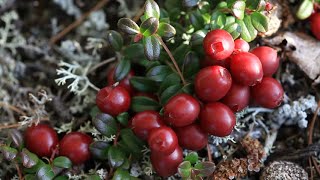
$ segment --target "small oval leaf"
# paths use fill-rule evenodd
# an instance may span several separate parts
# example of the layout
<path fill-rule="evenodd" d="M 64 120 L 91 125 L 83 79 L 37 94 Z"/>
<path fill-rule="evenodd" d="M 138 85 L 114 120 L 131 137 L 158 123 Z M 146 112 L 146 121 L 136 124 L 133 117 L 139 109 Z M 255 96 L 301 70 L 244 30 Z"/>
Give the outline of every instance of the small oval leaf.
<path fill-rule="evenodd" d="M 171 86 L 177 84 L 179 84 L 181 80 L 180 79 L 179 75 L 175 73 L 171 73 L 171 74 L 167 76 L 165 80 L 161 83 L 159 91 L 161 93 L 166 89 Z"/>
<path fill-rule="evenodd" d="M 30 152 L 30 151 L 25 148 L 23 148 L 21 153 L 20 153 L 23 166 L 27 168 L 30 168 L 34 166 L 38 163 L 39 159 L 35 154 Z"/>
<path fill-rule="evenodd" d="M 167 88 L 167 89 L 163 91 L 160 97 L 160 103 L 163 105 L 165 105 L 171 97 L 172 97 L 178 93 L 179 93 L 179 91 L 182 87 L 182 85 L 180 84 L 175 84 L 177 85 L 173 85 Z"/>
<path fill-rule="evenodd" d="M 154 110 L 156 111 L 160 109 L 161 107 L 158 102 L 148 97 L 142 96 L 136 96 L 132 98 L 131 103 L 131 107 L 132 111 L 136 112 L 140 112 L 148 110 Z"/>
<path fill-rule="evenodd" d="M 125 156 L 124 152 L 118 147 L 117 146 L 113 146 L 109 148 L 108 153 L 108 158 L 109 164 L 113 167 L 117 167 L 121 166 L 124 162 L 126 157 Z"/>
<path fill-rule="evenodd" d="M 165 65 L 158 65 L 160 66 L 156 66 L 150 69 L 146 74 L 146 76 L 153 80 L 158 82 L 162 82 L 171 72 L 172 74 L 172 72 L 171 68 Z"/>
<path fill-rule="evenodd" d="M 143 155 L 142 154 L 142 152 L 144 144 L 142 140 L 141 140 L 136 136 L 135 135 L 132 130 L 127 128 L 128 129 L 122 129 L 120 132 L 120 136 L 122 140 L 122 141 L 127 147 L 130 152 L 130 153 L 134 154 L 135 157 Z"/>
<path fill-rule="evenodd" d="M 240 25 L 241 29 L 241 38 L 246 41 L 249 42 L 250 42 L 255 39 L 255 38 L 257 35 L 257 31 L 252 24 L 251 17 L 248 15 L 246 15 L 243 20 L 238 20 L 237 18 L 236 22 Z"/>
<path fill-rule="evenodd" d="M 157 18 L 151 17 L 147 19 L 148 20 L 143 21 L 140 27 L 140 32 L 143 36 L 147 37 L 152 35 L 156 33 L 158 29 L 159 25 L 159 20 Z"/>
<path fill-rule="evenodd" d="M 44 180 L 52 180 L 54 177 L 55 176 L 53 170 L 49 165 L 44 165 L 46 166 L 41 167 L 37 173 L 37 175 L 36 173 L 37 179 Z"/>
<path fill-rule="evenodd" d="M 128 18 L 122 18 L 119 20 L 117 25 L 120 30 L 130 35 L 135 35 L 139 33 L 140 29 L 139 27 L 135 22 Z"/>
<path fill-rule="evenodd" d="M 110 146 L 107 142 L 103 141 L 96 141 L 92 143 L 91 143 L 89 147 L 89 149 L 91 153 L 93 156 L 94 157 L 101 160 L 106 160 L 108 157 L 108 149 Z"/>
<path fill-rule="evenodd" d="M 6 160 L 11 161 L 17 157 L 18 151 L 14 148 L 7 146 L 0 146 L 0 151 L 1 151 L 3 155 Z"/>
<path fill-rule="evenodd" d="M 202 16 L 202 15 L 199 10 L 196 10 L 189 13 L 189 18 L 190 22 L 196 31 L 197 30 L 202 29 L 204 26 L 204 20 Z"/>
<path fill-rule="evenodd" d="M 197 6 L 199 2 L 199 0 L 183 0 L 182 2 L 183 6 L 188 7 L 186 8 L 191 8 Z"/>
<path fill-rule="evenodd" d="M 234 4 L 233 4 L 231 9 L 234 16 L 239 19 L 243 19 L 244 18 L 244 14 L 246 5 L 245 1 L 241 0 L 237 0 L 237 2 L 236 0 Z"/>
<path fill-rule="evenodd" d="M 112 30 L 108 30 L 110 31 L 107 31 L 107 41 L 115 51 L 120 51 L 123 45 L 123 39 L 121 35 L 121 34 L 116 31 Z"/>
<path fill-rule="evenodd" d="M 159 86 L 157 82 L 149 78 L 145 77 L 133 76 L 130 80 L 131 85 L 137 90 L 143 92 L 156 92 L 158 90 Z"/>
<path fill-rule="evenodd" d="M 169 24 L 167 23 L 162 22 L 162 23 L 159 24 L 159 27 L 157 33 L 159 35 L 166 40 L 167 40 L 173 37 L 174 35 L 175 37 L 176 32 L 175 28 Z"/>
<path fill-rule="evenodd" d="M 113 178 L 112 176 L 112 180 L 131 180 L 129 172 L 120 168 L 118 168 L 115 172 Z"/>
<path fill-rule="evenodd" d="M 116 82 L 120 81 L 126 77 L 130 71 L 131 67 L 131 65 L 130 61 L 126 58 L 122 58 L 119 62 L 116 68 L 115 69 L 114 75 L 114 79 Z"/>
<path fill-rule="evenodd" d="M 108 137 L 112 136 L 110 135 L 115 135 L 117 132 L 117 125 L 116 121 L 111 115 L 103 113 L 99 113 L 93 120 L 93 124 L 98 131 L 102 134 Z"/>
<path fill-rule="evenodd" d="M 216 10 L 212 13 L 211 17 L 210 24 L 211 29 L 220 29 L 224 27 L 226 23 L 226 18 L 227 18 L 226 14 L 223 13 L 218 10 Z"/>
<path fill-rule="evenodd" d="M 252 24 L 255 28 L 257 30 L 260 32 L 267 32 L 268 30 L 268 21 L 267 17 L 262 14 L 259 12 L 254 12 L 251 14 L 251 18 Z"/>
<path fill-rule="evenodd" d="M 199 158 L 197 152 L 192 152 L 188 154 L 184 159 L 186 161 L 188 161 L 192 164 L 194 164 L 198 162 Z"/>
<path fill-rule="evenodd" d="M 313 1 L 311 0 L 304 0 L 301 5 L 300 5 L 298 10 L 296 14 L 299 19 L 303 20 L 309 17 L 309 15 L 310 17 L 313 11 Z"/>
<path fill-rule="evenodd" d="M 148 60 L 157 60 L 159 58 L 160 54 L 160 42 L 159 44 L 158 40 L 155 35 L 151 35 L 153 36 L 144 37 L 143 40 L 145 56 L 146 56 Z"/>
<path fill-rule="evenodd" d="M 60 157 L 56 157 L 53 161 L 53 165 L 60 168 L 71 168 L 72 164 L 71 160 L 67 157 L 63 156 L 58 156 Z"/>
<path fill-rule="evenodd" d="M 120 114 L 116 117 L 116 118 L 118 122 L 125 126 L 129 125 L 128 124 L 129 116 L 128 112 L 124 112 Z"/>
<path fill-rule="evenodd" d="M 145 5 L 145 14 L 147 18 L 153 17 L 157 19 L 159 19 L 160 15 L 160 10 L 158 4 L 153 0 L 147 0 L 146 4 Z"/>

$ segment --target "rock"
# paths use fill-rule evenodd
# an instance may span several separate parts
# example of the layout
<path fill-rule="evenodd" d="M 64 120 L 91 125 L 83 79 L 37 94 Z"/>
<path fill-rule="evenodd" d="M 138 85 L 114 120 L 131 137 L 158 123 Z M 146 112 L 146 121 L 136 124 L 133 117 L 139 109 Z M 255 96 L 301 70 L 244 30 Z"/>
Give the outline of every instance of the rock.
<path fill-rule="evenodd" d="M 274 161 L 265 168 L 260 177 L 260 180 L 308 180 L 308 173 L 300 166 L 294 163 L 287 161 Z"/>

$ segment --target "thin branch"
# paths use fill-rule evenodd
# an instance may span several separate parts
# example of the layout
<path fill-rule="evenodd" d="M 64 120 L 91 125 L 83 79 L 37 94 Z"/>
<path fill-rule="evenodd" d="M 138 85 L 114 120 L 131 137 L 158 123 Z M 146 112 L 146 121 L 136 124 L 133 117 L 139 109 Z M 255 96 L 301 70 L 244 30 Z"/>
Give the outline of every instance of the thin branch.
<path fill-rule="evenodd" d="M 15 167 L 16 167 L 19 178 L 19 180 L 23 180 L 25 178 L 23 178 L 21 170 L 18 164 L 19 163 L 15 163 Z"/>
<path fill-rule="evenodd" d="M 11 105 L 4 102 L 0 102 L 0 107 L 4 107 L 9 109 L 21 115 L 27 116 L 26 115 L 26 113 L 16 107 Z"/>
<path fill-rule="evenodd" d="M 104 6 L 110 1 L 108 0 L 101 0 L 101 1 L 97 3 L 94 7 L 87 12 L 85 13 L 78 19 L 64 29 L 56 35 L 51 38 L 50 40 L 50 44 L 52 45 L 54 44 L 78 26 L 82 24 L 82 23 L 86 18 L 90 16 L 91 13 L 100 9 Z"/>
<path fill-rule="evenodd" d="M 134 23 L 135 22 L 139 21 L 140 17 L 143 15 L 145 8 L 145 3 L 139 10 L 133 19 Z"/>
<path fill-rule="evenodd" d="M 213 162 L 212 161 L 211 149 L 208 143 L 207 144 L 207 150 L 208 158 L 209 162 Z"/>
<path fill-rule="evenodd" d="M 161 37 L 157 35 L 156 36 L 158 39 L 161 45 L 162 45 L 169 56 L 175 67 L 182 81 L 183 85 L 186 85 L 187 84 L 179 67 L 171 52 L 163 41 Z"/>
<path fill-rule="evenodd" d="M 114 57 L 107 59 L 94 66 L 89 70 L 87 74 L 89 74 L 93 72 L 97 69 L 100 68 L 100 67 L 112 62 L 116 60 L 116 58 Z"/>
<path fill-rule="evenodd" d="M 314 113 L 314 115 L 310 124 L 309 128 L 308 141 L 308 145 L 312 144 L 313 134 L 314 127 L 318 114 L 320 107 L 320 102 L 319 100 L 318 105 Z"/>

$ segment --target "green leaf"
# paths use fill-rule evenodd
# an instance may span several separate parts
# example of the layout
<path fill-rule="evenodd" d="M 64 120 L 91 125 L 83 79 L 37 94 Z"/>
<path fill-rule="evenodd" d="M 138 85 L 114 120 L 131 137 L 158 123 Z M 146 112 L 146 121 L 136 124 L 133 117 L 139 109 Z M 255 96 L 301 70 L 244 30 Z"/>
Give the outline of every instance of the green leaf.
<path fill-rule="evenodd" d="M 191 42 L 190 40 L 192 46 L 201 46 L 201 48 L 203 44 L 203 40 L 206 35 L 209 32 L 206 30 L 200 30 L 196 31 L 196 32 L 192 34 L 191 38 Z"/>
<path fill-rule="evenodd" d="M 113 167 L 117 167 L 121 166 L 124 162 L 126 157 L 125 156 L 124 152 L 117 146 L 111 146 L 108 151 L 108 158 L 109 164 Z"/>
<path fill-rule="evenodd" d="M 71 168 L 72 164 L 71 160 L 67 157 L 63 156 L 58 156 L 60 157 L 56 157 L 53 161 L 53 165 L 57 167 L 64 168 Z"/>
<path fill-rule="evenodd" d="M 38 162 L 36 165 L 31 168 L 25 168 L 22 170 L 26 173 L 34 174 L 39 171 L 39 169 L 46 165 L 40 158 Z"/>
<path fill-rule="evenodd" d="M 142 44 L 138 43 L 133 43 L 135 44 L 131 44 L 127 46 L 126 47 L 123 52 L 124 56 L 128 59 L 133 60 L 138 60 L 140 61 L 141 59 L 145 59 L 144 50 L 144 48 Z"/>
<path fill-rule="evenodd" d="M 181 66 L 183 63 L 184 57 L 183 55 L 190 51 L 190 49 L 189 45 L 183 44 L 183 43 L 175 49 L 172 54 L 173 54 L 174 57 L 180 67 L 181 67 Z"/>
<path fill-rule="evenodd" d="M 89 149 L 91 153 L 93 156 L 94 157 L 101 160 L 106 160 L 108 157 L 108 149 L 110 146 L 107 142 L 103 141 L 96 141 L 92 143 L 91 143 L 89 147 Z"/>
<path fill-rule="evenodd" d="M 102 180 L 99 175 L 95 174 L 90 174 L 92 175 L 87 175 L 89 176 L 85 179 L 88 180 Z"/>
<path fill-rule="evenodd" d="M 198 8 L 201 13 L 202 14 L 206 14 L 210 12 L 211 10 L 211 4 L 210 6 L 209 2 L 205 1 L 200 1 L 199 6 L 198 4 Z"/>
<path fill-rule="evenodd" d="M 227 18 L 226 14 L 223 13 L 218 10 L 216 10 L 212 13 L 211 17 L 210 24 L 211 29 L 220 29 L 224 27 L 226 23 L 226 18 Z"/>
<path fill-rule="evenodd" d="M 313 1 L 311 0 L 303 0 L 302 4 L 300 5 L 298 10 L 296 14 L 298 18 L 302 20 L 307 19 L 310 15 L 311 17 L 311 15 L 313 11 Z"/>
<path fill-rule="evenodd" d="M 68 176 L 58 176 L 53 179 L 55 180 L 68 180 L 69 179 Z"/>
<path fill-rule="evenodd" d="M 200 175 L 204 177 L 206 177 L 212 175 L 213 171 L 214 173 L 215 168 L 216 168 L 214 163 L 212 162 L 200 162 L 195 165 L 195 169 L 199 170 L 200 171 Z"/>
<path fill-rule="evenodd" d="M 95 118 L 98 113 L 101 113 L 98 107 L 97 106 L 93 106 L 90 111 L 90 115 L 92 119 Z"/>
<path fill-rule="evenodd" d="M 1 151 L 3 155 L 6 160 L 11 161 L 17 157 L 18 151 L 14 148 L 7 146 L 0 146 L 0 151 Z"/>
<path fill-rule="evenodd" d="M 123 45 L 123 39 L 121 35 L 121 34 L 116 31 L 112 30 L 108 30 L 110 31 L 107 31 L 107 38 L 106 36 L 107 41 L 115 51 L 120 51 Z"/>
<path fill-rule="evenodd" d="M 21 148 L 22 147 L 24 143 L 24 139 L 22 134 L 19 130 L 15 129 L 13 129 L 9 131 L 9 137 L 12 141 L 14 146 L 18 148 Z"/>
<path fill-rule="evenodd" d="M 24 176 L 24 180 L 36 180 L 36 176 L 32 174 L 28 174 Z"/>
<path fill-rule="evenodd" d="M 231 24 L 236 22 L 236 18 L 233 16 L 227 16 L 225 26 L 227 26 Z"/>
<path fill-rule="evenodd" d="M 143 36 L 147 37 L 152 35 L 156 33 L 158 29 L 159 25 L 159 21 L 158 19 L 154 17 L 151 17 L 147 19 L 148 20 L 143 21 L 140 27 L 140 32 Z"/>
<path fill-rule="evenodd" d="M 119 62 L 116 68 L 115 67 L 114 80 L 117 82 L 121 81 L 123 79 L 127 76 L 130 71 L 131 67 L 131 65 L 130 61 L 126 58 L 122 58 Z"/>
<path fill-rule="evenodd" d="M 192 164 L 194 164 L 198 162 L 199 160 L 199 158 L 197 152 L 190 152 L 192 153 L 188 153 L 188 155 L 183 159 L 186 161 L 188 161 Z"/>
<path fill-rule="evenodd" d="M 161 93 L 166 89 L 171 86 L 176 84 L 180 84 L 180 80 L 181 82 L 179 75 L 175 73 L 171 73 L 171 74 L 167 76 L 165 80 L 161 83 L 159 91 Z"/>
<path fill-rule="evenodd" d="M 268 21 L 267 17 L 259 12 L 253 12 L 251 15 L 252 24 L 255 28 L 257 30 L 260 32 L 267 32 L 268 30 Z"/>
<path fill-rule="evenodd" d="M 236 0 L 234 4 L 233 4 L 231 9 L 234 16 L 239 19 L 243 19 L 244 18 L 244 14 L 246 6 L 246 5 L 245 1 L 241 0 L 237 0 L 237 2 Z"/>
<path fill-rule="evenodd" d="M 201 13 L 199 12 L 201 11 L 196 10 L 189 13 L 189 18 L 190 22 L 196 31 L 197 30 L 202 29 L 204 26 L 204 20 Z"/>
<path fill-rule="evenodd" d="M 160 97 L 160 103 L 163 105 L 167 103 L 170 98 L 177 94 L 182 87 L 182 85 L 180 84 L 175 84 L 177 85 L 173 85 L 169 87 L 163 91 Z"/>
<path fill-rule="evenodd" d="M 239 37 L 240 36 L 241 28 L 241 27 L 238 23 L 234 22 L 235 23 L 232 23 L 226 26 L 224 29 L 232 35 L 233 39 L 235 39 Z"/>
<path fill-rule="evenodd" d="M 143 40 L 144 50 L 145 56 L 146 56 L 148 60 L 157 60 L 159 58 L 160 54 L 160 42 L 159 44 L 158 40 L 155 35 L 151 35 L 153 36 L 144 37 Z"/>
<path fill-rule="evenodd" d="M 248 42 L 252 42 L 250 41 L 254 40 L 257 35 L 257 31 L 252 24 L 251 17 L 248 15 L 246 15 L 243 20 L 236 20 L 236 22 L 240 25 L 241 29 L 241 38 L 246 41 Z"/>
<path fill-rule="evenodd" d="M 128 112 L 124 112 L 120 114 L 116 117 L 116 118 L 118 122 L 125 126 L 129 125 L 128 124 L 129 116 Z"/>
<path fill-rule="evenodd" d="M 135 22 L 128 18 L 122 18 L 119 20 L 117 25 L 120 30 L 130 35 L 135 35 L 139 33 L 140 29 L 139 27 Z"/>
<path fill-rule="evenodd" d="M 194 52 L 188 52 L 188 53 L 185 57 L 183 64 L 182 71 L 183 71 L 183 75 L 187 78 L 193 77 L 193 76 L 198 73 L 200 69 L 200 65 L 199 58 L 197 56 Z"/>
<path fill-rule="evenodd" d="M 180 89 L 179 93 L 186 93 L 192 95 L 194 93 L 194 89 L 193 84 L 190 83 L 185 85 Z"/>
<path fill-rule="evenodd" d="M 21 154 L 20 152 L 21 158 L 21 160 L 24 167 L 29 168 L 33 167 L 34 166 L 38 163 L 39 159 L 35 154 L 30 152 L 30 151 L 25 148 L 23 148 Z"/>
<path fill-rule="evenodd" d="M 185 161 L 181 163 L 180 164 L 178 167 L 178 173 L 184 178 L 190 177 L 191 175 L 191 163 L 189 161 Z"/>
<path fill-rule="evenodd" d="M 116 170 L 112 179 L 113 180 L 131 180 L 131 178 L 129 172 L 125 170 L 119 168 L 119 169 Z"/>
<path fill-rule="evenodd" d="M 41 167 L 37 173 L 37 175 L 36 173 L 37 179 L 42 180 L 52 180 L 54 177 L 55 176 L 53 170 L 49 165 L 44 165 L 46 166 Z"/>
<path fill-rule="evenodd" d="M 98 131 L 102 134 L 108 137 L 112 136 L 110 135 L 115 135 L 117 132 L 117 125 L 116 121 L 111 115 L 103 113 L 99 113 L 93 120 L 93 124 Z"/>
<path fill-rule="evenodd" d="M 250 1 L 246 1 L 246 4 L 247 8 L 248 8 L 255 11 L 261 11 L 265 9 L 266 4 L 265 0 L 248 0 Z"/>
<path fill-rule="evenodd" d="M 156 92 L 158 90 L 159 86 L 157 82 L 149 78 L 145 77 L 133 76 L 130 80 L 131 85 L 137 90 L 143 92 Z"/>
<path fill-rule="evenodd" d="M 167 40 L 173 37 L 176 33 L 176 31 L 174 27 L 167 23 L 162 22 L 162 23 L 159 24 L 159 27 L 157 33 L 158 35 Z"/>
<path fill-rule="evenodd" d="M 188 7 L 186 8 L 191 8 L 197 6 L 199 2 L 199 0 L 183 0 L 182 2 L 183 6 Z"/>
<path fill-rule="evenodd" d="M 171 68 L 165 65 L 158 65 L 160 66 L 156 66 L 152 68 L 147 72 L 146 76 L 153 80 L 158 82 L 162 82 L 171 72 L 172 74 L 172 72 Z"/>
<path fill-rule="evenodd" d="M 145 5 L 145 14 L 147 18 L 153 17 L 157 19 L 161 18 L 160 17 L 160 10 L 158 4 L 153 0 L 147 0 L 146 4 Z"/>
<path fill-rule="evenodd" d="M 142 96 L 136 96 L 131 99 L 131 107 L 132 111 L 137 112 L 141 112 L 147 110 L 154 110 L 156 111 L 160 109 L 161 107 L 158 102 L 148 97 Z"/>
<path fill-rule="evenodd" d="M 143 145 L 144 145 L 143 141 L 138 138 L 132 131 L 131 129 L 125 128 L 127 129 L 122 129 L 120 132 L 120 136 L 122 140 L 122 142 L 126 145 L 127 149 L 130 153 L 134 154 L 135 157 L 140 156 L 142 155 Z"/>

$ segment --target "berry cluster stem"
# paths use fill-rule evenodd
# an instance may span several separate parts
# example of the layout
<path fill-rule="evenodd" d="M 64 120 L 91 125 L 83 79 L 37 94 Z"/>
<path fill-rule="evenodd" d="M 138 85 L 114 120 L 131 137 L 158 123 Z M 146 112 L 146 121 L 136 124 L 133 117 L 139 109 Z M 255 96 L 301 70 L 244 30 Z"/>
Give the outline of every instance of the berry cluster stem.
<path fill-rule="evenodd" d="M 171 52 L 163 41 L 161 37 L 157 35 L 156 37 L 157 37 L 161 45 L 162 45 L 169 56 L 177 71 L 182 81 L 183 85 L 186 85 L 187 84 L 179 67 Z"/>

